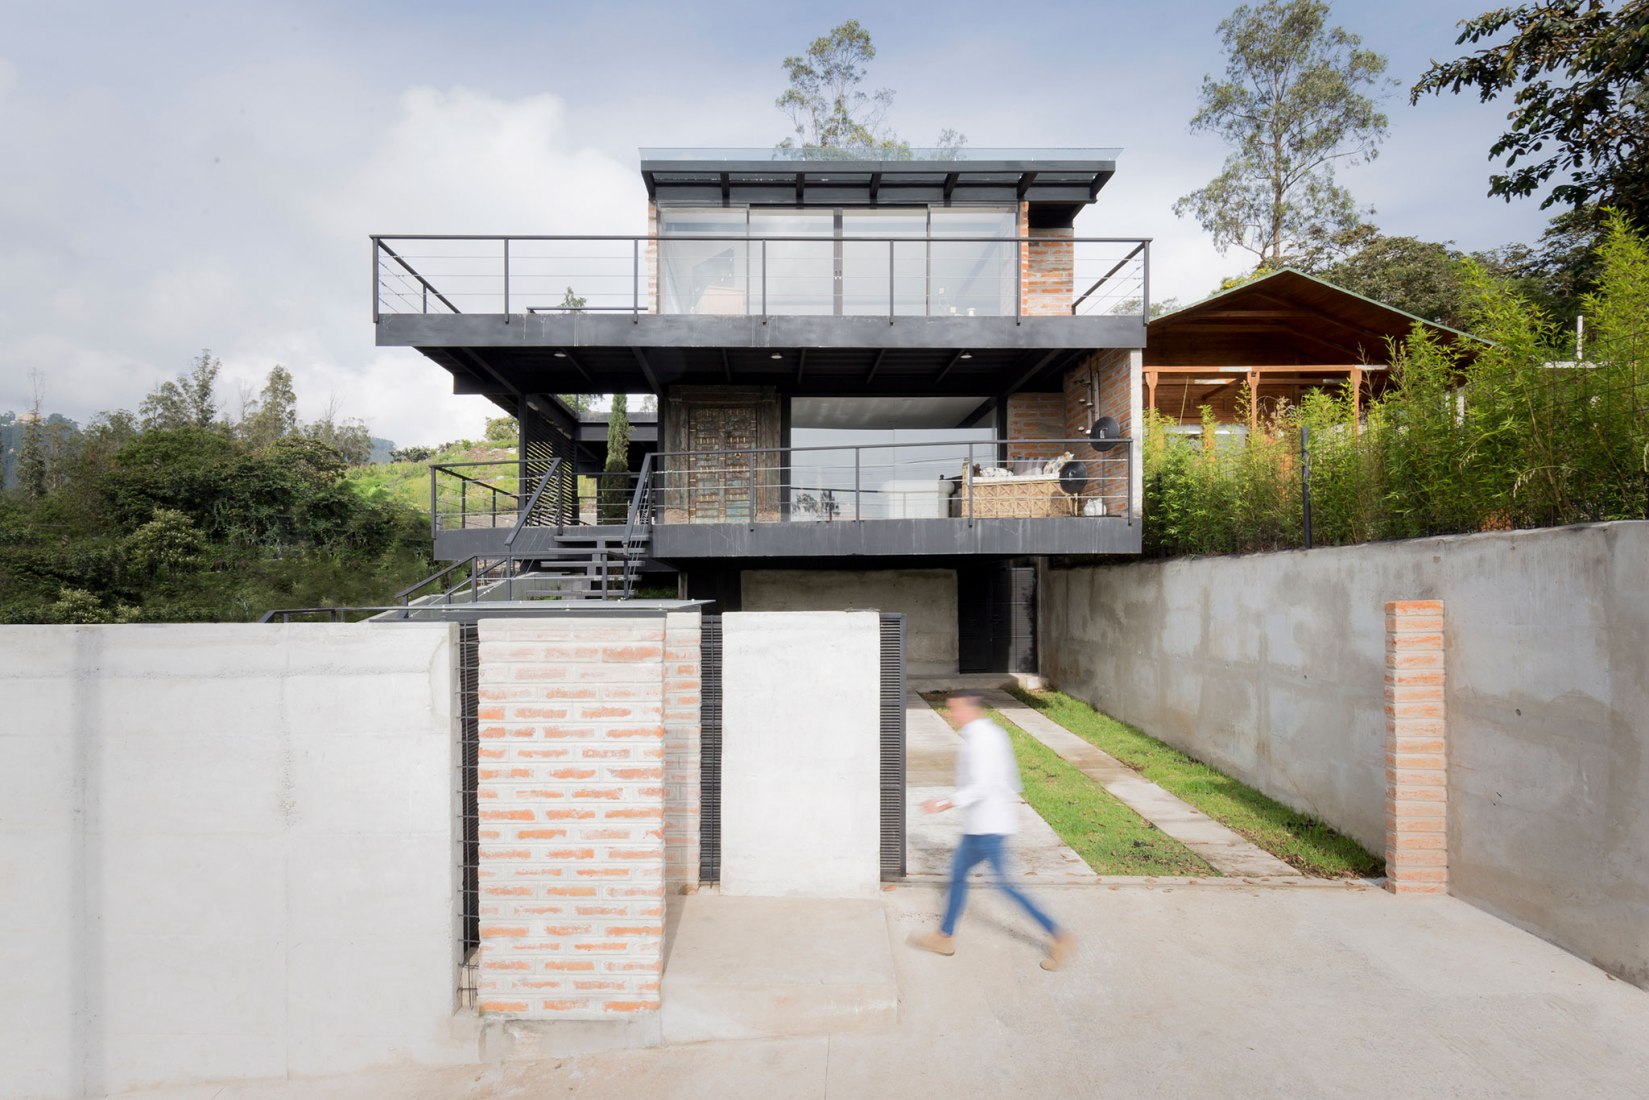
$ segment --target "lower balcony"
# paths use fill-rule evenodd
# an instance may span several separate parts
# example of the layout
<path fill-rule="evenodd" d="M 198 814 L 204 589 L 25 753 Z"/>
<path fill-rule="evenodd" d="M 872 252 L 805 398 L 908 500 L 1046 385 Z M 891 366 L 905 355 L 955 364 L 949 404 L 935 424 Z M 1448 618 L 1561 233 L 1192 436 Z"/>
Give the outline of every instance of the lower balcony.
<path fill-rule="evenodd" d="M 666 563 L 722 558 L 764 558 L 1019 556 L 1138 553 L 1142 541 L 1132 440 L 1018 439 L 981 442 L 893 443 L 851 446 L 661 452 L 648 456 L 636 473 L 578 475 L 559 460 L 432 467 L 431 503 L 437 557 L 448 560 L 494 555 L 529 556 L 584 545 L 644 556 Z"/>

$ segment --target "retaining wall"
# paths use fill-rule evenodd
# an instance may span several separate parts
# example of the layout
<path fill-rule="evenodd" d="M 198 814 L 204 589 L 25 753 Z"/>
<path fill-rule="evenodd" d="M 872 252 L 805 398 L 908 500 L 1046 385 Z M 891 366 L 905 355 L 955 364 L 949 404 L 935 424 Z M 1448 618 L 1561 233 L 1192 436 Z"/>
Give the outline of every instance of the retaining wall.
<path fill-rule="evenodd" d="M 453 628 L 443 624 L 0 627 L 0 961 L 10 992 L 0 1003 L 0 1096 L 101 1096 L 152 1084 L 341 1073 L 385 1061 L 470 1061 L 476 1045 L 453 1036 L 457 959 Z"/>
<path fill-rule="evenodd" d="M 1638 984 L 1649 987 L 1649 523 L 1628 522 L 1254 555 L 1045 570 L 1040 588 L 1041 671 L 1064 689 L 1302 810 L 1314 813 L 1378 852 L 1384 843 L 1384 605 L 1387 600 L 1436 599 L 1444 604 L 1447 733 L 1449 891 L 1514 921 Z"/>

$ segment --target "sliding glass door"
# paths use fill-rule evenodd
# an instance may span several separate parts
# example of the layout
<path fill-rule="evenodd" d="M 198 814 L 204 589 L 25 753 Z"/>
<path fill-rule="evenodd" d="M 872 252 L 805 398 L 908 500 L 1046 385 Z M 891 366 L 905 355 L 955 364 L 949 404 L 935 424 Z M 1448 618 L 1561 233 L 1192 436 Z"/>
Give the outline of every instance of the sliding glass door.
<path fill-rule="evenodd" d="M 659 210 L 659 307 L 665 313 L 875 316 L 1012 315 L 1017 288 L 1016 214 L 1008 208 L 666 208 Z"/>

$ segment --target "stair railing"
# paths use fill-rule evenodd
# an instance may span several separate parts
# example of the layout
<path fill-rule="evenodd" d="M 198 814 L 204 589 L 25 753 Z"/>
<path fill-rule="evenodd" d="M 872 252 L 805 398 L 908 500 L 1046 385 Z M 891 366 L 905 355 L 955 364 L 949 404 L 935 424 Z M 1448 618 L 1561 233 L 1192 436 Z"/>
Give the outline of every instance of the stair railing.
<path fill-rule="evenodd" d="M 522 507 L 516 523 L 504 540 L 505 549 L 512 547 L 516 538 L 532 517 L 545 490 L 559 474 L 563 460 L 559 458 L 552 458 L 544 473 L 538 478 L 536 486 L 526 504 Z M 560 511 L 556 514 L 560 519 Z"/>
<path fill-rule="evenodd" d="M 653 469 L 654 455 L 650 453 L 644 456 L 626 519 L 626 525 L 620 550 L 622 575 L 621 598 L 628 599 L 633 595 L 636 577 L 645 554 L 645 547 L 650 538 L 654 507 L 653 488 Z"/>

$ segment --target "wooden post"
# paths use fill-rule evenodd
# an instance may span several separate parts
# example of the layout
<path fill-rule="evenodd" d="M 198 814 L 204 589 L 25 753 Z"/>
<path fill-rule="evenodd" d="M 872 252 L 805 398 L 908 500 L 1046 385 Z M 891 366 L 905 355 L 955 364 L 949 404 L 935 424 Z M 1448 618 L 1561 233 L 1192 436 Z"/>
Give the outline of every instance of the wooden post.
<path fill-rule="evenodd" d="M 1156 389 L 1158 378 L 1158 372 L 1154 370 L 1149 370 L 1145 372 L 1145 378 L 1148 392 L 1147 409 L 1155 411 L 1156 407 Z"/>
<path fill-rule="evenodd" d="M 1254 368 L 1249 368 L 1247 372 L 1247 380 L 1250 392 L 1249 409 L 1249 433 L 1251 437 L 1257 433 L 1258 423 L 1258 388 L 1261 372 Z"/>
<path fill-rule="evenodd" d="M 1361 434 L 1361 395 L 1364 373 L 1361 367 L 1353 366 L 1350 371 L 1350 377 L 1352 392 L 1352 401 L 1354 433 Z"/>

